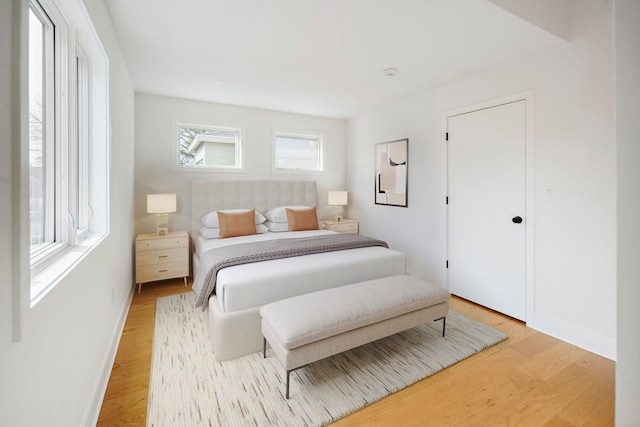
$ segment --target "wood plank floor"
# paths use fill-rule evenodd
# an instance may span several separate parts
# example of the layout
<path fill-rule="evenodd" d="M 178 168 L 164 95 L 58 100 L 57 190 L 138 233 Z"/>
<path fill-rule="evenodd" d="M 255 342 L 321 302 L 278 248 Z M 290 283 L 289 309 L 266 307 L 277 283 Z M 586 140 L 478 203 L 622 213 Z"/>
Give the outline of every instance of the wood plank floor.
<path fill-rule="evenodd" d="M 614 426 L 614 362 L 528 328 L 523 323 L 454 296 L 451 301 L 451 308 L 508 334 L 509 339 L 342 419 L 333 424 L 335 427 L 356 426 Z M 128 315 L 97 426 L 145 426 L 156 298 L 188 291 L 181 279 L 153 283 L 143 286 L 141 294 L 135 294 Z"/>

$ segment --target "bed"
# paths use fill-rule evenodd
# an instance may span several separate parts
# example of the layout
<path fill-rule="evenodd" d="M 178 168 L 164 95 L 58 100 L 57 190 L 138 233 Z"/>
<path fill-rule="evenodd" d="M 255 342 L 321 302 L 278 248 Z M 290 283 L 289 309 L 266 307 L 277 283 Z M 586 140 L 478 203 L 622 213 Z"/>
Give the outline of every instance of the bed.
<path fill-rule="evenodd" d="M 215 360 L 228 360 L 260 351 L 262 344 L 259 310 L 263 305 L 290 297 L 372 279 L 405 273 L 405 254 L 380 246 L 369 246 L 360 248 L 314 254 L 236 265 L 221 269 L 216 276 L 215 292 L 209 296 L 203 307 L 207 315 L 209 333 Z M 203 226 L 201 218 L 207 213 L 224 209 L 252 208 L 261 213 L 283 206 L 316 206 L 316 182 L 310 181 L 192 181 L 191 208 L 191 230 L 194 247 L 193 260 L 194 293 L 202 287 L 201 279 L 206 273 L 204 258 L 207 252 L 218 247 L 278 239 L 322 236 L 336 233 L 328 230 L 314 230 L 290 232 L 267 232 L 262 234 L 221 239 L 204 238 L 200 231 Z"/>

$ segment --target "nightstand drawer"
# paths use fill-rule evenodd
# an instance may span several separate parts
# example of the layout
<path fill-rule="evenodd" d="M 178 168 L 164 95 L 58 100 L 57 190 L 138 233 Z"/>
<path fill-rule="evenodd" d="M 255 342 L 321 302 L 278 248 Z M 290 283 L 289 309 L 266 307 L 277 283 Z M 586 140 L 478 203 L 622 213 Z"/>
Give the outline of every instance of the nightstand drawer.
<path fill-rule="evenodd" d="M 180 262 L 188 262 L 188 251 L 184 248 L 179 248 L 177 249 L 171 249 L 152 251 L 142 251 L 137 254 L 137 265 L 141 266 Z"/>
<path fill-rule="evenodd" d="M 154 251 L 158 250 L 178 248 L 188 248 L 188 237 L 180 236 L 175 237 L 158 238 L 141 240 L 137 242 L 137 248 L 138 252 Z"/>
<path fill-rule="evenodd" d="M 357 222 L 333 222 L 329 224 L 325 224 L 325 228 L 331 230 L 338 232 L 345 233 L 358 233 L 358 226 Z"/>
<path fill-rule="evenodd" d="M 178 277 L 188 276 L 189 272 L 188 263 L 182 262 L 177 262 L 175 263 L 170 263 L 155 265 L 140 266 L 136 272 L 137 276 L 135 282 L 140 283 Z"/>

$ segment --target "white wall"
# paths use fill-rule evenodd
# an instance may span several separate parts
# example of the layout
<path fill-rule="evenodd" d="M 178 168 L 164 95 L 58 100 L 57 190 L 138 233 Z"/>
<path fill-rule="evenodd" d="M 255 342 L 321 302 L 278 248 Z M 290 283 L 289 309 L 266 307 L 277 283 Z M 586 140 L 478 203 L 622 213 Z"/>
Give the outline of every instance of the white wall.
<path fill-rule="evenodd" d="M 361 221 L 361 232 L 387 240 L 391 246 L 407 253 L 409 272 L 432 280 L 446 287 L 446 209 L 444 205 L 446 166 L 441 117 L 448 110 L 532 89 L 535 97 L 534 142 L 535 255 L 534 312 L 528 314 L 529 324 L 545 332 L 611 358 L 615 358 L 616 314 L 616 235 L 615 188 L 616 178 L 613 97 L 612 41 L 611 12 L 604 1 L 575 2 L 571 12 L 573 38 L 571 42 L 563 42 L 557 47 L 478 74 L 473 77 L 362 115 L 349 121 L 349 137 L 347 185 L 353 200 L 352 216 Z M 373 143 L 409 137 L 409 209 L 373 205 Z M 543 201 L 542 188 L 551 185 L 555 192 L 555 201 Z"/>
<path fill-rule="evenodd" d="M 190 230 L 190 192 L 192 180 L 316 180 L 318 190 L 318 207 L 327 206 L 327 190 L 340 190 L 345 188 L 346 152 L 346 121 L 251 108 L 196 101 L 137 93 L 136 97 L 135 192 L 135 208 L 136 232 L 154 232 L 156 220 L 146 212 L 146 194 L 157 192 L 177 193 L 178 212 L 170 215 L 170 230 Z M 196 124 L 228 125 L 242 128 L 243 172 L 211 172 L 178 170 L 174 167 L 177 138 L 174 128 L 174 120 Z M 315 174 L 273 174 L 272 169 L 272 134 L 274 129 L 308 132 L 319 132 L 323 135 L 324 163 L 324 172 Z"/>
<path fill-rule="evenodd" d="M 95 424 L 112 364 L 112 360 L 133 289 L 132 268 L 133 212 L 134 97 L 131 83 L 102 0 L 86 0 L 85 4 L 109 58 L 111 127 L 110 232 L 106 239 L 32 309 L 24 298 L 16 313 L 10 305 L 12 283 L 19 279 L 18 274 L 5 266 L 15 261 L 17 243 L 6 238 L 0 239 L 1 268 L 0 355 L 0 426 L 74 426 Z M 15 218 L 10 221 L 5 208 L 12 205 L 5 180 L 5 162 L 19 146 L 18 129 L 15 125 L 6 130 L 3 121 L 2 134 L 2 175 L 0 199 L 1 210 L 0 235 L 9 237 L 19 224 Z M 2 2 L 0 17 L 2 32 L 1 77 L 7 75 L 11 61 L 6 61 L 4 32 L 15 28 L 20 19 L 11 19 L 11 13 L 4 14 L 9 2 Z M 22 323 L 20 342 L 12 342 L 11 329 L 13 315 L 19 315 Z M 11 4 L 26 14 L 26 2 L 15 0 Z M 5 81 L 1 79 L 3 118 L 5 114 Z M 28 288 L 22 287 L 22 295 L 28 295 Z M 22 235 L 21 239 L 28 242 L 28 235 Z M 17 47 L 17 38 L 10 45 Z M 14 107 L 18 101 L 14 98 L 11 102 Z M 29 220 L 27 215 L 20 220 Z"/>
<path fill-rule="evenodd" d="M 11 142 L 13 138 L 12 122 L 15 116 L 12 103 L 13 71 L 10 65 L 14 63 L 12 56 L 13 52 L 13 35 L 16 25 L 12 25 L 14 9 L 16 1 L 2 1 L 0 5 L 0 233 L 5 237 L 0 240 L 0 361 L 2 364 L 4 354 L 8 351 L 12 341 L 13 326 L 12 319 L 12 276 L 12 226 L 11 222 L 12 212 L 11 194 L 12 190 L 12 151 Z"/>
<path fill-rule="evenodd" d="M 618 346 L 616 369 L 616 425 L 620 427 L 640 426 L 640 408 L 638 404 L 640 397 L 640 342 L 637 335 L 640 328 L 640 311 L 637 306 L 640 299 L 640 264 L 637 259 L 640 252 L 640 222 L 638 221 L 640 209 L 640 167 L 640 80 L 640 52 L 637 47 L 640 36 L 640 3 L 636 0 L 615 0 L 614 6 L 615 10 L 616 93 L 618 200 Z"/>

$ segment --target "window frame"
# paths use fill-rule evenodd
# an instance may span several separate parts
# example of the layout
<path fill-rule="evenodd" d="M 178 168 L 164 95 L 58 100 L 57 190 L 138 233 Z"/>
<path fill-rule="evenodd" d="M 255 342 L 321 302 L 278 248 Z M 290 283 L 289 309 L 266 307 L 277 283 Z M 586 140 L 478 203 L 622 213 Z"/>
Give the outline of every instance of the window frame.
<path fill-rule="evenodd" d="M 36 274 L 45 268 L 67 248 L 67 242 L 63 230 L 67 222 L 61 219 L 62 207 L 60 197 L 56 197 L 56 189 L 60 189 L 64 193 L 61 187 L 67 179 L 66 174 L 62 172 L 62 162 L 64 162 L 63 144 L 65 129 L 65 122 L 60 118 L 64 116 L 63 77 L 68 71 L 66 65 L 67 50 L 65 44 L 68 35 L 60 14 L 55 6 L 39 0 L 29 0 L 29 8 L 45 26 L 43 49 L 44 64 L 43 69 L 44 91 L 42 103 L 43 110 L 41 118 L 43 131 L 44 169 L 42 188 L 44 195 L 42 205 L 45 212 L 43 220 L 44 238 L 42 243 L 35 245 L 30 244 L 30 257 L 31 275 Z"/>
<path fill-rule="evenodd" d="M 32 307 L 38 302 L 95 247 L 109 234 L 109 149 L 108 58 L 83 4 L 74 0 L 28 0 L 27 13 L 45 14 L 53 26 L 52 67 L 46 73 L 53 100 L 48 109 L 44 124 L 51 147 L 45 160 L 50 167 L 51 175 L 42 190 L 50 207 L 46 223 L 48 241 L 41 245 L 31 245 L 31 231 L 27 253 L 29 260 L 30 280 L 29 293 Z M 28 205 L 31 212 L 32 200 L 30 196 Z M 29 171 L 33 166 L 28 162 Z"/>
<path fill-rule="evenodd" d="M 31 63 L 32 55 L 29 51 L 29 113 L 29 142 L 29 164 L 30 170 L 29 174 L 30 186 L 29 196 L 30 204 L 30 222 L 32 213 L 31 204 L 32 198 L 31 185 L 32 175 L 31 171 L 32 153 L 32 133 L 34 126 L 31 120 L 37 120 L 41 122 L 39 130 L 40 134 L 41 180 L 46 183 L 52 180 L 54 167 L 50 159 L 54 158 L 43 153 L 53 152 L 55 137 L 53 124 L 55 101 L 54 79 L 50 78 L 53 73 L 54 55 L 50 54 L 54 51 L 54 24 L 42 7 L 37 3 L 33 5 L 29 4 L 28 12 L 29 29 L 31 24 L 32 14 L 42 26 L 40 45 L 38 47 L 43 49 L 39 58 L 41 62 L 40 91 L 40 105 L 39 118 L 31 109 L 32 97 L 31 93 L 32 73 Z M 55 240 L 55 229 L 50 226 L 56 210 L 52 199 L 46 192 L 40 203 L 41 235 L 41 242 L 37 243 L 36 252 L 45 252 L 48 246 Z M 31 228 L 30 231 L 30 248 L 34 246 L 34 241 Z M 31 31 L 29 37 L 29 47 L 31 50 Z"/>
<path fill-rule="evenodd" d="M 243 151 L 244 147 L 243 140 L 244 131 L 243 126 L 227 124 L 195 124 L 199 120 L 183 120 L 175 119 L 173 129 L 174 138 L 172 142 L 172 149 L 175 158 L 173 171 L 185 171 L 189 172 L 198 171 L 223 172 L 244 172 L 243 159 Z M 181 163 L 182 151 L 180 128 L 217 131 L 228 132 L 235 132 L 237 136 L 234 145 L 234 155 L 235 165 L 229 165 L 183 164 Z M 219 138 L 227 138 L 222 136 Z"/>
<path fill-rule="evenodd" d="M 91 171 L 90 118 L 89 112 L 90 108 L 90 79 L 89 60 L 81 45 L 77 44 L 75 58 L 75 75 L 73 113 L 69 116 L 74 120 L 73 127 L 73 135 L 70 158 L 73 162 L 70 169 L 71 182 L 69 188 L 71 198 L 70 203 L 71 229 L 76 240 L 80 241 L 88 235 L 90 227 L 91 210 L 90 206 L 91 186 Z"/>
<path fill-rule="evenodd" d="M 324 142 L 325 136 L 323 132 L 305 131 L 296 131 L 280 129 L 273 129 L 272 146 L 272 172 L 280 174 L 319 174 L 324 173 Z M 278 166 L 279 157 L 278 156 L 278 138 L 302 139 L 312 141 L 316 141 L 318 145 L 317 150 L 317 156 L 318 158 L 317 167 L 313 169 L 295 168 L 283 168 Z"/>

